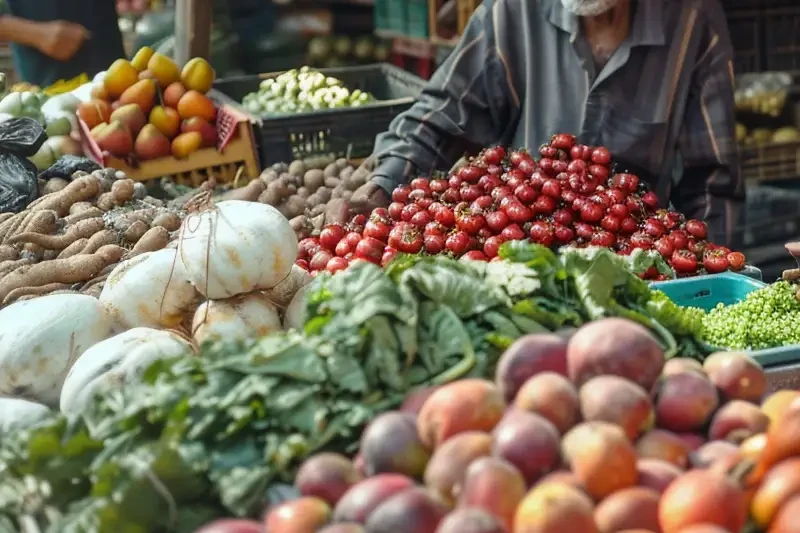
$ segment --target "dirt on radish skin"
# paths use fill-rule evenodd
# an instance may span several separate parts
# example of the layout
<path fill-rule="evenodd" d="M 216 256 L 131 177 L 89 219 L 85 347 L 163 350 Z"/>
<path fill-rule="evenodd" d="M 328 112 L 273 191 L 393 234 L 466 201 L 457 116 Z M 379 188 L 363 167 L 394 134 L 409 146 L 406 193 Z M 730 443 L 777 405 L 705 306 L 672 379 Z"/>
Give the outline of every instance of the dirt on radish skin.
<path fill-rule="evenodd" d="M 220 339 L 233 341 L 259 338 L 282 329 L 278 311 L 265 294 L 256 292 L 224 300 L 209 300 L 200 305 L 194 315 L 192 327 L 194 341 L 199 345 L 205 342 Z"/>
<path fill-rule="evenodd" d="M 87 349 L 111 335 L 112 329 L 112 320 L 102 304 L 95 297 L 73 294 L 57 294 L 15 303 L 0 311 L 0 396 L 18 397 L 36 401 L 51 407 L 57 406 L 62 385 L 67 374 L 74 363 Z"/>
<path fill-rule="evenodd" d="M 178 254 L 186 269 L 188 277 L 200 293 L 209 299 L 223 299 L 246 293 L 273 288 L 281 282 L 289 273 L 297 255 L 297 239 L 287 219 L 271 206 L 254 202 L 236 201 L 223 201 L 200 213 L 187 216 L 182 223 L 178 245 Z"/>

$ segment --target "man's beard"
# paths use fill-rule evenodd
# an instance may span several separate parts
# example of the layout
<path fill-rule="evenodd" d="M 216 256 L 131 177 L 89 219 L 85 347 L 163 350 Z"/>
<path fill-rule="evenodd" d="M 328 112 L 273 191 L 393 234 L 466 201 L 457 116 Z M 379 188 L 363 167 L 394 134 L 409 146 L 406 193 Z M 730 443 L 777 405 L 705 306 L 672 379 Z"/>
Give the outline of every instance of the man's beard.
<path fill-rule="evenodd" d="M 565 9 L 579 16 L 596 16 L 607 12 L 613 8 L 617 4 L 619 0 L 560 0 Z"/>

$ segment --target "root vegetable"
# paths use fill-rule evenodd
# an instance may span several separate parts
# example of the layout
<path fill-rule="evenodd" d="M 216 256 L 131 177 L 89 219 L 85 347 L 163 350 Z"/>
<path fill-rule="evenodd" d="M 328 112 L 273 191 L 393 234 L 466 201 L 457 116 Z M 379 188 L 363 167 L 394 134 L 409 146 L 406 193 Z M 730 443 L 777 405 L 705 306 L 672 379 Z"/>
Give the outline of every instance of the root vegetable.
<path fill-rule="evenodd" d="M 268 188 L 262 193 L 261 193 L 257 199 L 258 202 L 266 204 L 275 206 L 279 203 L 281 198 L 277 191 L 273 188 Z"/>
<path fill-rule="evenodd" d="M 93 235 L 88 240 L 85 246 L 80 252 L 80 254 L 93 254 L 103 246 L 113 244 L 117 244 L 118 240 L 116 234 L 111 230 L 101 230 Z"/>
<path fill-rule="evenodd" d="M 62 219 L 66 227 L 83 220 L 100 217 L 105 213 L 97 207 L 88 203 L 88 207 L 78 210 Z"/>
<path fill-rule="evenodd" d="M 28 208 L 36 211 L 45 210 L 53 210 L 57 212 L 59 216 L 66 216 L 69 212 L 72 205 L 78 202 L 87 200 L 97 195 L 100 191 L 100 182 L 96 177 L 90 176 L 85 176 L 73 181 L 61 191 L 42 197 L 38 203 Z"/>
<path fill-rule="evenodd" d="M 0 398 L 0 439 L 11 435 L 29 427 L 39 422 L 48 416 L 52 412 L 49 408 L 42 404 L 22 399 L 14 398 Z"/>
<path fill-rule="evenodd" d="M 134 187 L 133 196 L 133 200 L 143 200 L 147 195 L 147 188 L 145 184 L 141 182 L 135 182 L 133 186 Z"/>
<path fill-rule="evenodd" d="M 305 269 L 293 264 L 289 275 L 277 285 L 266 293 L 270 300 L 281 309 L 285 309 L 293 299 L 298 290 L 312 282 L 313 278 Z"/>
<path fill-rule="evenodd" d="M 146 328 L 135 328 L 98 343 L 88 349 L 80 359 L 73 365 L 64 381 L 60 399 L 60 408 L 64 414 L 72 416 L 80 414 L 90 400 L 97 394 L 141 379 L 143 372 L 156 360 L 172 358 L 192 354 L 192 347 L 186 340 L 172 332 Z"/>
<path fill-rule="evenodd" d="M 167 245 L 169 241 L 169 231 L 163 227 L 153 225 L 155 226 L 150 229 L 137 241 L 135 245 L 126 257 L 131 258 L 147 252 L 153 252 L 164 249 Z"/>
<path fill-rule="evenodd" d="M 266 190 L 266 186 L 262 180 L 255 179 L 246 185 L 246 186 L 234 189 L 228 192 L 223 195 L 224 200 L 236 200 L 256 202 L 260 196 Z"/>
<path fill-rule="evenodd" d="M 31 258 L 25 257 L 19 259 L 0 262 L 0 281 L 2 281 L 2 278 L 17 269 L 30 264 L 35 261 Z"/>
<path fill-rule="evenodd" d="M 58 214 L 54 211 L 40 211 L 35 213 L 30 217 L 22 230 L 23 232 L 30 233 L 49 234 L 55 232 L 57 228 Z"/>
<path fill-rule="evenodd" d="M 96 284 L 82 289 L 80 292 L 83 294 L 90 296 L 94 298 L 99 298 L 103 288 L 103 284 Z"/>
<path fill-rule="evenodd" d="M 116 202 L 114 194 L 111 192 L 105 192 L 100 195 L 96 202 L 96 206 L 101 210 L 105 212 L 109 211 L 113 209 L 118 205 Z"/>
<path fill-rule="evenodd" d="M 163 211 L 155 216 L 152 220 L 151 225 L 153 227 L 159 226 L 165 229 L 169 232 L 177 231 L 180 227 L 181 223 L 181 219 L 179 215 L 170 211 Z"/>
<path fill-rule="evenodd" d="M 135 181 L 129 179 L 125 179 L 114 182 L 111 187 L 111 192 L 117 205 L 122 205 L 128 202 L 133 198 Z"/>
<path fill-rule="evenodd" d="M 57 255 L 57 259 L 63 259 L 77 255 L 83 251 L 86 247 L 89 242 L 89 238 L 80 238 L 65 248 Z"/>
<path fill-rule="evenodd" d="M 10 219 L 14 216 L 14 213 L 0 213 L 0 225 Z"/>
<path fill-rule="evenodd" d="M 4 228 L 0 228 L 0 235 L 2 238 L 1 244 L 7 243 L 11 237 L 15 236 L 19 229 L 24 226 L 33 214 L 32 212 L 26 210 L 9 220 Z"/>
<path fill-rule="evenodd" d="M 157 213 L 157 209 L 153 208 L 148 208 L 122 214 L 118 216 L 114 216 L 110 224 L 113 229 L 123 234 L 129 227 L 131 225 L 137 221 L 145 222 L 149 226 L 153 220 Z"/>
<path fill-rule="evenodd" d="M 289 304 L 286 308 L 284 315 L 284 320 L 283 325 L 285 330 L 296 329 L 294 330 L 302 331 L 304 326 L 306 317 L 305 294 L 308 286 L 306 285 L 299 288 Z"/>
<path fill-rule="evenodd" d="M 126 242 L 131 243 L 135 243 L 150 229 L 148 224 L 140 220 L 138 220 L 131 224 L 125 232 L 123 236 Z"/>
<path fill-rule="evenodd" d="M 69 284 L 86 281 L 96 276 L 105 266 L 119 260 L 125 252 L 122 248 L 112 245 L 108 245 L 100 248 L 94 255 L 79 255 L 64 259 L 58 259 L 42 263 L 26 265 L 17 269 L 0 279 L 0 298 L 5 299 L 11 291 L 20 287 L 29 286 L 40 286 L 56 282 Z"/>
<path fill-rule="evenodd" d="M 83 212 L 87 210 L 95 207 L 91 202 L 85 201 L 75 203 L 71 206 L 69 211 L 69 215 L 72 215 Z"/>
<path fill-rule="evenodd" d="M 64 249 L 77 239 L 90 237 L 106 227 L 102 218 L 93 218 L 80 221 L 67 228 L 65 233 L 60 235 L 44 235 L 39 233 L 29 232 L 20 233 L 8 240 L 13 244 L 23 242 L 36 244 L 46 249 L 57 250 Z"/>
<path fill-rule="evenodd" d="M 51 283 L 46 285 L 35 287 L 21 287 L 11 291 L 2 302 L 3 306 L 9 305 L 21 298 L 27 296 L 42 296 L 57 291 L 65 290 L 69 289 L 69 285 L 62 283 Z"/>
<path fill-rule="evenodd" d="M 209 300 L 200 305 L 195 313 L 192 325 L 193 338 L 199 346 L 208 341 L 223 339 L 235 341 L 243 341 L 254 338 L 259 338 L 273 332 L 281 331 L 281 322 L 277 310 L 266 295 L 257 292 L 239 296 L 225 300 Z"/>
<path fill-rule="evenodd" d="M 306 172 L 303 179 L 303 183 L 306 188 L 312 193 L 321 187 L 322 187 L 325 181 L 325 175 L 323 171 L 318 169 L 311 169 Z"/>
<path fill-rule="evenodd" d="M 64 189 L 69 183 L 67 180 L 59 178 L 52 178 L 47 181 L 42 189 L 42 195 L 45 195 L 54 193 Z"/>
<path fill-rule="evenodd" d="M 167 249 L 154 252 L 145 253 L 117 265 L 108 277 L 99 300 L 105 305 L 115 322 L 122 328 L 145 327 L 170 328 L 179 325 L 185 312 L 192 307 L 197 298 L 197 294 L 186 273 L 176 251 Z"/>
<path fill-rule="evenodd" d="M 13 246 L 7 245 L 0 245 L 0 263 L 11 260 L 16 260 L 18 257 L 18 252 Z"/>
<path fill-rule="evenodd" d="M 14 303 L 0 311 L 0 395 L 24 398 L 37 401 L 49 406 L 57 406 L 62 383 L 72 365 L 85 350 L 108 337 L 111 332 L 111 320 L 101 303 L 87 295 L 47 295 L 27 301 Z"/>
<path fill-rule="evenodd" d="M 203 213 L 188 217 L 182 224 L 178 246 L 179 256 L 186 269 L 189 278 L 201 294 L 210 299 L 223 299 L 249 292 L 273 288 L 289 274 L 297 254 L 297 239 L 288 221 L 273 207 L 255 202 L 226 201 Z"/>

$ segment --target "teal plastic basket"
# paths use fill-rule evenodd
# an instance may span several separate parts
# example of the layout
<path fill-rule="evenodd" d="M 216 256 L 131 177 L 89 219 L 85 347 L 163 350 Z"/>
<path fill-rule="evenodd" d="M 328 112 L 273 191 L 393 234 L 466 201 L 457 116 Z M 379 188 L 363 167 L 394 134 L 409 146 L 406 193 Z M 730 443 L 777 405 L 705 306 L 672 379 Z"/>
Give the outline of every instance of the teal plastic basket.
<path fill-rule="evenodd" d="M 717 274 L 653 283 L 652 287 L 663 292 L 678 305 L 698 307 L 707 310 L 713 309 L 719 302 L 728 305 L 736 303 L 744 299 L 751 292 L 767 285 L 763 282 L 746 275 L 734 273 Z M 761 350 L 753 350 L 749 352 L 763 367 L 773 367 L 796 363 L 800 362 L 800 344 Z"/>

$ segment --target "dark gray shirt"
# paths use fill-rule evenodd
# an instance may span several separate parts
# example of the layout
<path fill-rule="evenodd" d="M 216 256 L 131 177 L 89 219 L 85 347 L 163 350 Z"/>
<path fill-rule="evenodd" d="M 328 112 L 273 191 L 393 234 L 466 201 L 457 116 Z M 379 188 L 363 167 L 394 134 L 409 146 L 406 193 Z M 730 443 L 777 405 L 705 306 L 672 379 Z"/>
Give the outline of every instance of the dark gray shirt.
<path fill-rule="evenodd" d="M 723 10 L 718 0 L 634 0 L 630 34 L 598 73 L 578 18 L 564 9 L 559 0 L 485 0 L 473 15 L 456 49 L 430 80 L 418 103 L 393 121 L 388 132 L 379 136 L 370 164 L 376 165 L 372 180 L 388 191 L 414 174 L 448 168 L 463 155 L 479 147 L 499 144 L 535 149 L 557 132 L 578 133 L 582 143 L 607 146 L 622 166 L 648 180 L 663 202 L 668 200 L 685 215 L 706 220 L 716 242 L 728 242 L 745 192 L 739 169 L 735 131 L 732 47 Z"/>

